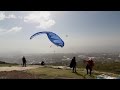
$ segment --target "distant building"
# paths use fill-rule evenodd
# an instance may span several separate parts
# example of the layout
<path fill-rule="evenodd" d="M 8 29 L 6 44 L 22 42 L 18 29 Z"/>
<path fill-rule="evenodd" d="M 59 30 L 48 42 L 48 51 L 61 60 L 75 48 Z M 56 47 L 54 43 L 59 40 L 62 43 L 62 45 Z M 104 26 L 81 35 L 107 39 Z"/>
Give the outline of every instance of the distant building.
<path fill-rule="evenodd" d="M 81 59 L 87 58 L 87 56 L 83 55 L 78 55 L 79 58 L 83 58 Z"/>
<path fill-rule="evenodd" d="M 88 57 L 90 61 L 90 59 L 95 59 L 97 57 Z"/>

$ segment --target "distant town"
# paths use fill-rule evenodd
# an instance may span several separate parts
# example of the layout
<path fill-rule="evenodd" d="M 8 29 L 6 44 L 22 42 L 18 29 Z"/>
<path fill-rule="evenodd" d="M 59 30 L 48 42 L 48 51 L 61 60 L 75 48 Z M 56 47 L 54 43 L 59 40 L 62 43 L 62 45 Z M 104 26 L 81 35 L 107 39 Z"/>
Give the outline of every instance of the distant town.
<path fill-rule="evenodd" d="M 103 62 L 101 63 L 110 62 L 120 62 L 120 54 L 118 53 L 53 53 L 49 54 L 25 54 L 28 64 L 38 64 L 42 61 L 45 61 L 47 63 L 62 62 L 67 61 L 71 61 L 71 59 L 74 55 L 76 57 L 77 61 L 81 61 L 86 60 L 90 58 L 97 62 Z M 10 63 L 8 62 L 12 63 L 16 63 L 20 64 L 21 62 L 22 54 L 12 54 L 14 55 L 10 54 L 9 55 L 7 54 L 5 55 L 1 55 L 0 57 L 0 61 L 4 61 Z"/>

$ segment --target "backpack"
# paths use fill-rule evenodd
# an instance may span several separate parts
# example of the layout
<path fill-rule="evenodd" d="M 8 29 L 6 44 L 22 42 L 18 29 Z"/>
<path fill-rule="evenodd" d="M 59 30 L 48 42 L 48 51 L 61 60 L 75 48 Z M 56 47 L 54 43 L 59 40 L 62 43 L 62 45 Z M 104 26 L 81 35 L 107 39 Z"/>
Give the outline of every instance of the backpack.
<path fill-rule="evenodd" d="M 74 67 L 73 66 L 73 59 L 70 64 L 70 68 Z"/>

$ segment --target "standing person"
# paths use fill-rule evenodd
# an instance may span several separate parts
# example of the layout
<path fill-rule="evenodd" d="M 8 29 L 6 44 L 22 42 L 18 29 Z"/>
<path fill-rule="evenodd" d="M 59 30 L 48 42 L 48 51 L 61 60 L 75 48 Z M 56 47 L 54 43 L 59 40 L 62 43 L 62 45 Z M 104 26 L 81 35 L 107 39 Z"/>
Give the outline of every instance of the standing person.
<path fill-rule="evenodd" d="M 26 59 L 23 55 L 22 62 L 23 60 L 23 67 L 26 67 Z"/>
<path fill-rule="evenodd" d="M 86 68 L 87 72 L 88 75 L 88 70 L 90 70 L 90 76 L 94 65 L 94 63 L 92 59 L 85 62 L 87 62 Z"/>
<path fill-rule="evenodd" d="M 76 72 L 76 58 L 74 56 L 70 64 L 70 67 L 73 68 L 73 72 Z"/>

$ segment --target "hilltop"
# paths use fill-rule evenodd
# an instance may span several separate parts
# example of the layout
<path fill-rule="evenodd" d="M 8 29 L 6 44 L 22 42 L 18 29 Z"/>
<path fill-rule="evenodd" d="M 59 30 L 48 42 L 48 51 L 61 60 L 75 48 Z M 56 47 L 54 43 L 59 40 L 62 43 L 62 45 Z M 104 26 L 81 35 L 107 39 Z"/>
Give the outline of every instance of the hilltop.
<path fill-rule="evenodd" d="M 97 76 L 103 74 L 108 75 L 113 77 L 117 77 L 120 75 L 118 74 L 109 73 L 105 72 L 93 71 L 93 74 L 91 76 L 86 74 L 86 72 L 85 68 L 77 68 L 77 73 L 72 73 L 72 72 L 71 68 L 64 66 L 57 66 L 47 65 L 43 66 L 39 65 L 29 65 L 26 67 L 22 67 L 20 65 L 14 66 L 8 67 L 10 66 L 4 67 L 3 68 L 5 69 L 0 71 L 0 79 L 96 79 Z M 2 67 L 0 68 L 2 69 Z M 9 71 L 8 69 L 9 67 Z"/>

